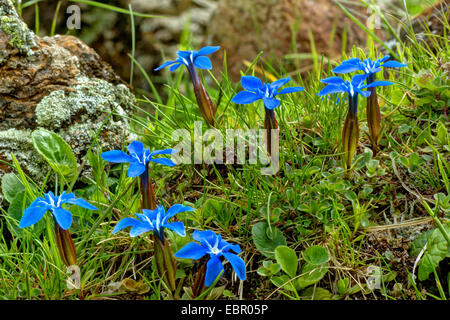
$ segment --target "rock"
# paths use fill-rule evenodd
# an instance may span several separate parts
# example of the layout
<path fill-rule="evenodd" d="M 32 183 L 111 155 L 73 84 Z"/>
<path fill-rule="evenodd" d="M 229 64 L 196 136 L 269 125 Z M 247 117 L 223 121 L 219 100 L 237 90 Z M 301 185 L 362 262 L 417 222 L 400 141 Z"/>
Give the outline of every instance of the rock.
<path fill-rule="evenodd" d="M 126 118 L 121 116 L 126 114 L 136 103 L 135 97 L 127 86 L 99 56 L 95 51 L 73 36 L 37 37 L 18 16 L 10 0 L 1 0 L 0 6 L 0 160 L 11 162 L 11 153 L 13 153 L 26 173 L 37 181 L 41 181 L 49 171 L 45 161 L 34 150 L 31 140 L 31 133 L 34 129 L 43 128 L 57 132 L 72 148 L 79 163 L 91 145 L 97 132 L 101 130 L 97 141 L 103 149 L 121 149 L 122 141 L 131 137 Z M 0 177 L 12 169 L 0 162 Z"/>
<path fill-rule="evenodd" d="M 229 72 L 234 80 L 239 80 L 239 70 L 243 69 L 243 60 L 252 61 L 260 51 L 264 51 L 264 59 L 282 59 L 285 54 L 296 52 L 301 53 L 311 53 L 311 44 L 309 32 L 313 35 L 317 52 L 331 58 L 339 57 L 342 51 L 342 42 L 345 29 L 347 36 L 347 48 L 351 49 L 351 45 L 364 43 L 366 35 L 357 25 L 350 20 L 332 0 L 221 0 L 211 20 L 208 31 L 210 38 L 210 42 L 221 46 L 223 50 L 213 56 L 215 65 L 222 65 L 223 52 L 226 50 Z M 367 13 L 365 8 L 352 6 L 353 9 Z M 294 31 L 296 36 L 295 49 L 291 44 Z M 289 68 L 289 61 L 283 60 L 283 68 Z M 330 44 L 331 34 L 335 27 L 334 41 Z M 308 64 L 313 64 L 309 59 Z M 296 24 L 298 28 L 296 32 Z"/>
<path fill-rule="evenodd" d="M 108 4 L 127 9 L 130 3 L 134 12 L 157 15 L 162 17 L 148 18 L 135 16 L 135 56 L 137 60 L 150 75 L 152 70 L 161 64 L 163 58 L 161 54 L 163 52 L 167 57 L 175 55 L 183 34 L 187 29 L 192 37 L 188 38 L 195 49 L 206 41 L 206 29 L 218 0 L 103 0 L 102 3 Z M 125 14 L 84 4 L 76 3 L 81 9 L 81 29 L 69 31 L 91 47 L 106 61 L 111 64 L 117 74 L 123 79 L 129 81 L 131 65 L 129 55 L 132 50 L 132 34 L 130 16 Z M 52 21 L 56 8 L 56 1 L 39 2 L 41 21 Z M 140 71 L 136 67 L 133 76 L 133 87 L 151 91 L 147 81 Z M 24 20 L 33 28 L 35 16 L 33 5 L 23 10 Z M 56 31 L 62 34 L 69 32 L 61 13 L 56 25 Z M 39 29 L 41 34 L 49 34 L 50 24 L 41 23 Z M 64 12 L 69 5 L 74 4 L 69 2 L 63 2 L 59 12 Z M 157 82 L 159 78 L 151 80 Z"/>

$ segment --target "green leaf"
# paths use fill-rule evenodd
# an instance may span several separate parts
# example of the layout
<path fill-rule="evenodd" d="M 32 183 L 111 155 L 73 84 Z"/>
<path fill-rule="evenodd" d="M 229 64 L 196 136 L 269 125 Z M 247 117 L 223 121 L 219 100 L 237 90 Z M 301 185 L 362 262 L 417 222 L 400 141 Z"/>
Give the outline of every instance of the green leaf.
<path fill-rule="evenodd" d="M 305 261 L 313 265 L 321 265 L 326 263 L 330 260 L 330 256 L 327 250 L 321 246 L 316 245 L 312 246 L 311 246 L 301 253 Z"/>
<path fill-rule="evenodd" d="M 347 291 L 349 287 L 349 278 L 344 278 L 339 280 L 338 281 L 336 286 L 337 288 L 337 292 L 338 290 L 339 294 L 344 295 Z"/>
<path fill-rule="evenodd" d="M 309 298 L 307 299 L 316 300 L 332 300 L 333 296 L 333 295 L 329 290 L 322 288 L 318 287 L 316 288 L 313 287 L 305 289 L 302 293 L 302 296 L 306 296 Z"/>
<path fill-rule="evenodd" d="M 446 240 L 440 230 L 436 228 L 433 232 L 430 233 L 427 242 L 427 248 L 425 253 L 423 256 L 418 269 L 418 279 L 421 281 L 428 279 L 429 275 L 436 269 L 441 261 L 445 258 L 450 256 L 450 249 Z M 446 233 L 450 232 L 450 224 L 445 225 Z"/>
<path fill-rule="evenodd" d="M 18 177 L 15 174 L 11 173 L 7 173 L 2 177 L 1 182 L 1 189 L 4 196 L 6 200 L 11 204 L 13 200 L 16 195 L 22 191 L 26 189 L 25 188 Z"/>
<path fill-rule="evenodd" d="M 355 157 L 355 170 L 359 170 L 365 167 L 370 160 L 372 159 L 373 155 L 373 154 L 372 150 L 368 149 L 365 149 L 365 151 Z"/>
<path fill-rule="evenodd" d="M 257 249 L 266 257 L 274 259 L 276 254 L 274 254 L 276 247 L 282 245 L 286 245 L 286 239 L 283 235 L 281 231 L 274 227 L 269 228 L 269 225 L 265 222 L 259 222 L 252 227 L 252 235 L 254 243 Z"/>
<path fill-rule="evenodd" d="M 358 198 L 357 194 L 353 191 L 351 190 L 347 190 L 349 191 L 346 191 L 344 195 L 348 200 L 352 202 L 356 202 Z"/>
<path fill-rule="evenodd" d="M 282 276 L 273 277 L 272 276 L 271 281 L 276 287 L 287 289 L 287 290 L 295 292 L 296 290 L 293 283 L 295 281 L 291 281 L 291 278 L 287 275 L 280 275 Z"/>
<path fill-rule="evenodd" d="M 274 275 L 280 271 L 281 267 L 278 263 L 274 263 L 271 261 L 263 261 L 263 266 L 259 268 L 258 267 L 257 273 L 262 276 L 266 276 L 269 277 L 273 275 Z"/>
<path fill-rule="evenodd" d="M 294 250 L 288 247 L 283 245 L 284 246 L 278 246 L 275 250 L 275 257 L 277 262 L 281 267 L 282 270 L 292 278 L 296 276 L 298 265 L 298 259 L 296 254 Z"/>
<path fill-rule="evenodd" d="M 47 161 L 53 170 L 61 174 L 65 177 L 70 180 L 77 175 L 77 161 L 70 146 L 59 136 L 55 133 L 44 129 L 40 129 L 32 132 L 32 140 L 35 148 Z"/>
<path fill-rule="evenodd" d="M 309 286 L 316 283 L 322 279 L 324 277 L 328 270 L 328 264 L 324 264 L 319 266 L 311 264 L 307 262 L 303 266 L 301 271 L 302 275 L 298 278 L 297 277 L 296 286 L 297 289 L 301 289 Z"/>

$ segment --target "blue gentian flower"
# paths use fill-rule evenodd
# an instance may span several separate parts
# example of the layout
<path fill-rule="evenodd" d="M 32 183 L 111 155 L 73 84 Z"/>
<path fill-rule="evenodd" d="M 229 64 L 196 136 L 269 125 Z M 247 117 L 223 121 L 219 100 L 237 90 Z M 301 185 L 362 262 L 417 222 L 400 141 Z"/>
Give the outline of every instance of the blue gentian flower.
<path fill-rule="evenodd" d="M 192 242 L 186 245 L 175 254 L 175 257 L 189 259 L 199 259 L 206 255 L 210 255 L 206 267 L 205 286 L 210 286 L 224 269 L 224 268 L 220 259 L 222 256 L 228 260 L 239 279 L 244 280 L 246 279 L 246 271 L 245 262 L 238 256 L 230 252 L 231 250 L 238 254 L 241 252 L 239 245 L 230 244 L 222 239 L 221 236 L 209 230 L 205 231 L 200 231 L 196 230 L 193 234 L 193 239 L 201 243 Z"/>
<path fill-rule="evenodd" d="M 66 193 L 65 191 L 59 196 L 55 196 L 53 192 L 51 191 L 43 196 L 45 197 L 39 197 L 33 201 L 33 202 L 25 211 L 19 223 L 19 228 L 26 228 L 38 222 L 47 211 L 51 211 L 55 220 L 62 229 L 67 230 L 72 224 L 72 213 L 61 206 L 66 203 L 76 205 L 89 210 L 97 210 L 97 208 L 81 198 L 76 198 L 73 193 Z"/>
<path fill-rule="evenodd" d="M 215 127 L 215 122 L 214 118 L 216 110 L 206 90 L 200 80 L 200 78 L 196 71 L 196 68 L 201 69 L 212 69 L 212 64 L 210 60 L 206 55 L 211 54 L 219 50 L 220 46 L 207 46 L 197 51 L 177 51 L 178 58 L 173 61 L 168 61 L 164 63 L 154 71 L 158 71 L 170 65 L 170 71 L 174 71 L 182 65 L 186 66 L 189 72 L 193 85 L 194 91 L 200 112 L 209 125 Z"/>
<path fill-rule="evenodd" d="M 196 209 L 179 204 L 175 204 L 166 212 L 164 207 L 160 205 L 154 210 L 143 209 L 143 213 L 136 213 L 137 219 L 128 217 L 121 220 L 117 223 L 112 233 L 114 234 L 123 229 L 131 226 L 130 235 L 132 238 L 140 235 L 143 233 L 151 231 L 164 243 L 164 229 L 167 228 L 184 237 L 185 235 L 185 229 L 183 223 L 178 221 L 169 223 L 167 221 L 180 212 L 193 211 Z"/>
<path fill-rule="evenodd" d="M 271 110 L 279 106 L 280 102 L 279 100 L 275 99 L 276 95 L 297 92 L 304 90 L 304 87 L 291 87 L 285 88 L 280 91 L 277 91 L 284 85 L 291 80 L 290 77 L 280 79 L 270 84 L 262 82 L 259 78 L 252 76 L 241 76 L 241 84 L 245 91 L 238 92 L 232 99 L 232 101 L 237 104 L 249 104 L 261 99 L 263 100 L 266 109 Z"/>
<path fill-rule="evenodd" d="M 319 92 L 319 96 L 322 96 L 335 93 L 348 92 L 350 100 L 350 104 L 356 104 L 357 100 L 358 94 L 360 94 L 365 97 L 370 96 L 371 92 L 363 89 L 372 88 L 372 87 L 392 85 L 393 83 L 386 81 L 376 81 L 370 84 L 364 84 L 364 82 L 370 74 L 354 75 L 351 81 L 346 81 L 339 77 L 329 77 L 320 81 L 328 85 Z M 356 105 L 354 106 L 356 109 Z"/>
<path fill-rule="evenodd" d="M 173 166 L 177 165 L 171 160 L 166 158 L 154 158 L 155 155 L 168 154 L 172 154 L 178 152 L 172 149 L 158 150 L 152 152 L 148 149 L 144 149 L 142 142 L 138 141 L 133 141 L 127 148 L 129 154 L 125 153 L 124 151 L 118 150 L 103 152 L 100 156 L 105 160 L 114 163 L 130 163 L 128 171 L 128 177 L 134 177 L 142 175 L 146 170 L 147 164 L 150 162 L 155 162 L 164 165 L 169 166 Z"/>
<path fill-rule="evenodd" d="M 185 65 L 190 70 L 194 68 L 203 69 L 212 69 L 212 64 L 210 59 L 205 56 L 213 53 L 220 49 L 220 46 L 207 46 L 197 51 L 177 51 L 178 58 L 173 61 L 168 61 L 164 63 L 159 67 L 154 70 L 158 71 L 168 66 L 172 66 L 168 69 L 173 72 L 181 66 L 181 65 Z"/>
<path fill-rule="evenodd" d="M 363 89 L 374 88 L 372 87 L 392 85 L 393 83 L 386 81 L 376 81 L 369 84 L 364 84 L 364 82 L 369 76 L 370 74 L 354 75 L 351 81 L 346 81 L 339 77 L 331 77 L 321 80 L 321 82 L 327 84 L 318 94 L 320 96 L 337 93 L 346 92 L 349 94 L 349 108 L 355 115 L 357 112 L 357 108 L 358 94 L 360 94 L 364 97 L 368 98 L 371 94 L 371 92 Z"/>
<path fill-rule="evenodd" d="M 355 71 L 362 71 L 366 74 L 374 74 L 381 71 L 381 67 L 396 67 L 394 68 L 402 67 L 406 67 L 407 65 L 394 60 L 387 61 L 391 56 L 387 55 L 382 58 L 373 61 L 369 59 L 362 60 L 358 58 L 354 58 L 343 61 L 340 65 L 333 69 L 333 72 L 338 74 L 354 72 Z"/>

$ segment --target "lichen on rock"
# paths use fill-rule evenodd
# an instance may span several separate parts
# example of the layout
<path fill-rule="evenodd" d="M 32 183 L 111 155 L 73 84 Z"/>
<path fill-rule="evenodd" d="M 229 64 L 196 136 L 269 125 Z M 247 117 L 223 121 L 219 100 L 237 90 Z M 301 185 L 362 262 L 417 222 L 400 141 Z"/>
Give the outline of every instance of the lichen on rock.
<path fill-rule="evenodd" d="M 44 179 L 50 169 L 45 161 L 34 148 L 31 137 L 33 130 L 43 128 L 53 131 L 62 137 L 72 148 L 79 164 L 89 149 L 94 143 L 105 150 L 121 148 L 122 142 L 133 137 L 129 130 L 127 112 L 131 110 L 136 103 L 135 97 L 126 84 L 117 76 L 109 65 L 102 61 L 96 52 L 73 36 L 37 37 L 18 16 L 10 0 L 1 0 L 0 5 L 0 88 L 0 161 L 0 177 L 13 169 L 4 162 L 11 163 L 11 154 L 14 154 L 25 173 L 38 183 Z M 89 174 L 89 170 L 83 170 L 81 176 Z"/>
<path fill-rule="evenodd" d="M 29 55 L 33 54 L 32 48 L 36 47 L 35 35 L 29 31 L 27 26 L 20 18 L 16 12 L 13 8 L 13 4 L 8 0 L 7 0 L 0 4 L 0 30 L 7 34 L 9 38 L 8 44 L 13 47 L 19 50 L 22 54 Z M 2 62 L 1 55 L 0 56 L 0 63 Z"/>
<path fill-rule="evenodd" d="M 22 168 L 26 168 L 27 173 L 28 173 L 35 178 L 40 179 L 44 178 L 45 174 L 44 168 L 48 167 L 44 159 L 38 154 L 34 148 L 31 137 L 31 130 L 19 130 L 12 128 L 4 131 L 0 131 L 0 160 L 6 161 L 12 163 L 12 155 L 14 155 Z M 0 178 L 6 170 L 2 170 L 0 165 Z"/>
<path fill-rule="evenodd" d="M 83 156 L 95 137 L 96 133 L 101 129 L 104 133 L 97 142 L 105 149 L 111 147 L 111 138 L 104 138 L 103 136 L 116 137 L 114 143 L 119 146 L 123 136 L 128 134 L 128 124 L 125 118 L 126 110 L 136 103 L 135 97 L 126 86 L 122 84 L 114 85 L 104 80 L 82 76 L 78 78 L 78 84 L 73 87 L 73 91 L 67 92 L 63 90 L 54 91 L 38 103 L 35 110 L 37 124 L 41 127 L 52 129 L 68 142 L 76 155 Z"/>
<path fill-rule="evenodd" d="M 116 86 L 101 79 L 91 79 L 84 76 L 77 78 L 78 84 L 72 87 L 73 91 L 58 90 L 51 93 L 40 101 L 36 106 L 35 112 L 37 125 L 53 129 L 57 129 L 61 128 L 69 123 L 73 122 L 75 116 L 79 115 L 82 122 L 88 121 L 93 117 L 97 117 L 109 114 L 112 110 L 116 103 L 125 103 L 127 106 L 136 102 L 131 93 L 125 86 L 121 85 Z"/>

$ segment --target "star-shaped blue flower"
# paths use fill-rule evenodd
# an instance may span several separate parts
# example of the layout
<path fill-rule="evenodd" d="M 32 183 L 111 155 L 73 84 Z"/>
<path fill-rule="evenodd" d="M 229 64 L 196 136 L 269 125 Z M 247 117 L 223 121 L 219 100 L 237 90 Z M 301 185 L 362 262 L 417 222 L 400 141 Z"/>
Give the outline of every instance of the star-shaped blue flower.
<path fill-rule="evenodd" d="M 355 71 L 362 71 L 366 74 L 374 74 L 381 71 L 381 67 L 393 67 L 397 68 L 402 67 L 406 67 L 407 65 L 394 60 L 387 61 L 391 56 L 387 55 L 382 58 L 373 61 L 369 59 L 362 60 L 358 58 L 354 58 L 343 61 L 341 64 L 332 70 L 333 72 L 338 74 L 354 72 Z"/>
<path fill-rule="evenodd" d="M 280 79 L 270 84 L 262 82 L 259 78 L 252 76 L 241 76 L 241 84 L 245 91 L 238 92 L 232 99 L 232 101 L 237 104 L 249 104 L 261 99 L 263 100 L 265 108 L 271 110 L 275 108 L 280 104 L 279 100 L 275 99 L 276 95 L 297 92 L 304 90 L 304 87 L 291 87 L 285 88 L 280 91 L 277 91 L 284 85 L 291 80 L 290 77 Z"/>
<path fill-rule="evenodd" d="M 59 196 L 55 196 L 53 192 L 51 192 L 45 194 L 44 197 L 39 197 L 33 201 L 33 202 L 25 211 L 19 223 L 19 228 L 26 228 L 38 222 L 47 211 L 51 211 L 57 223 L 62 229 L 67 230 L 72 224 L 72 213 L 61 206 L 66 203 L 76 205 L 89 210 L 97 210 L 97 208 L 81 198 L 76 198 L 73 193 L 66 193 L 65 191 Z"/>
<path fill-rule="evenodd" d="M 166 158 L 154 158 L 155 155 L 168 154 L 172 154 L 178 152 L 172 149 L 158 150 L 152 152 L 148 149 L 144 149 L 142 142 L 138 141 L 133 141 L 127 148 L 129 154 L 125 153 L 124 151 L 118 150 L 103 152 L 100 156 L 105 160 L 114 163 L 130 163 L 128 170 L 128 177 L 134 177 L 142 175 L 145 172 L 147 164 L 150 162 L 155 162 L 164 165 L 169 166 L 173 166 L 177 165 L 171 160 Z"/>
<path fill-rule="evenodd" d="M 212 69 L 212 64 L 210 59 L 205 56 L 213 53 L 220 49 L 220 46 L 207 46 L 197 51 L 177 51 L 178 58 L 173 61 L 168 61 L 164 63 L 159 67 L 154 70 L 158 71 L 168 66 L 172 66 L 168 69 L 172 72 L 179 68 L 182 64 L 189 68 L 193 70 L 194 67 L 200 69 Z"/>
<path fill-rule="evenodd" d="M 137 219 L 128 217 L 121 220 L 117 223 L 112 233 L 114 234 L 123 229 L 131 226 L 130 235 L 132 237 L 136 237 L 146 232 L 153 231 L 156 236 L 164 243 L 164 228 L 168 228 L 181 236 L 185 237 L 185 229 L 183 223 L 179 221 L 168 223 L 168 220 L 180 212 L 193 211 L 196 209 L 179 204 L 175 204 L 166 212 L 163 206 L 159 205 L 155 210 L 151 210 L 143 209 L 143 213 L 136 213 Z"/>
<path fill-rule="evenodd" d="M 346 92 L 348 93 L 350 97 L 354 97 L 360 94 L 365 97 L 370 96 L 371 92 L 363 90 L 372 87 L 392 85 L 393 83 L 386 81 L 376 81 L 370 84 L 364 84 L 364 82 L 369 75 L 370 74 L 354 75 L 351 81 L 346 81 L 339 77 L 329 77 L 320 81 L 328 85 L 319 92 L 319 96 L 322 96 L 335 93 Z"/>
<path fill-rule="evenodd" d="M 201 243 L 192 242 L 186 245 L 175 254 L 175 257 L 189 259 L 199 259 L 206 255 L 209 255 L 209 259 L 206 267 L 205 286 L 210 286 L 224 269 L 224 268 L 220 259 L 222 256 L 228 260 L 239 279 L 244 280 L 246 279 L 246 271 L 245 262 L 238 256 L 230 252 L 231 250 L 238 254 L 241 252 L 239 245 L 234 245 L 223 240 L 220 236 L 209 230 L 205 231 L 200 231 L 196 230 L 193 234 L 193 239 Z"/>

